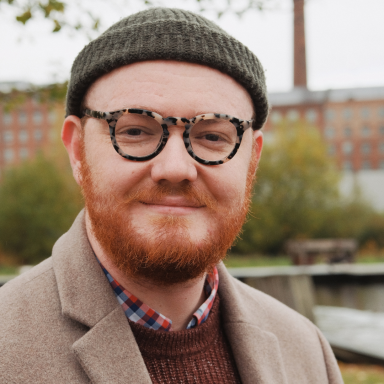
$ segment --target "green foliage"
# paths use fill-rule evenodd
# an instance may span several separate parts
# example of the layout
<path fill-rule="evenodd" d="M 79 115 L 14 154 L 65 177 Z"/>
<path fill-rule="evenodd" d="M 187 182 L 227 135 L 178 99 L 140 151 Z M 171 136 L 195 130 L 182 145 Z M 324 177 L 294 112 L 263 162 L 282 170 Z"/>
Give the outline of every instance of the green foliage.
<path fill-rule="evenodd" d="M 56 0 L 47 0 L 45 3 L 35 0 L 28 1 L 27 3 L 15 0 L 0 0 L 0 4 L 3 3 L 7 4 L 15 9 L 17 13 L 16 20 L 24 25 L 31 19 L 35 19 L 38 14 L 42 13 L 45 18 L 52 20 L 54 25 L 53 32 L 57 32 L 65 22 L 64 20 L 59 22 L 56 18 L 58 14 L 64 14 L 66 7 L 66 3 Z"/>
<path fill-rule="evenodd" d="M 0 0 L 0 6 L 3 4 L 12 7 L 16 12 L 16 21 L 24 25 L 32 20 L 38 20 L 42 16 L 52 22 L 52 32 L 57 32 L 61 30 L 65 27 L 71 31 L 83 31 L 90 38 L 89 32 L 98 31 L 100 27 L 100 18 L 96 16 L 95 12 L 100 8 L 100 4 L 96 4 L 89 10 L 80 0 L 47 0 L 43 2 L 38 0 Z M 229 0 L 223 3 L 212 0 L 188 0 L 199 4 L 199 10 L 201 13 L 208 12 L 215 12 L 218 18 L 227 13 L 234 13 L 240 17 L 246 12 L 253 9 L 261 11 L 275 8 L 281 0 L 245 0 L 240 3 L 239 1 Z M 138 0 L 141 4 L 147 7 L 160 6 L 167 6 L 167 2 L 164 0 L 151 1 L 153 0 Z M 128 8 L 131 0 L 109 0 L 110 7 L 123 8 Z M 71 7 L 77 11 L 82 17 L 74 20 L 69 11 Z M 185 0 L 180 3 L 187 3 Z"/>
<path fill-rule="evenodd" d="M 298 238 L 353 237 L 359 236 L 364 226 L 370 219 L 373 211 L 365 204 L 357 199 L 346 203 L 339 195 L 338 187 L 339 181 L 339 176 L 332 162 L 326 153 L 326 148 L 318 130 L 299 123 L 291 126 L 285 123 L 275 130 L 272 142 L 266 144 L 263 150 L 252 202 L 250 220 L 245 224 L 242 239 L 234 248 L 233 253 L 276 253 L 284 250 L 284 244 L 287 239 Z"/>
<path fill-rule="evenodd" d="M 21 264 L 35 264 L 47 257 L 51 254 L 53 244 L 70 226 L 82 206 L 82 202 L 79 191 L 67 167 L 62 167 L 53 159 L 40 154 L 32 161 L 8 170 L 5 174 L 0 189 L 0 247 L 4 253 L 14 258 Z"/>
<path fill-rule="evenodd" d="M 32 18 L 32 15 L 31 10 L 27 10 L 21 14 L 17 16 L 16 15 L 16 20 L 24 25 L 26 24 L 26 22 Z"/>
<path fill-rule="evenodd" d="M 342 375 L 345 384 L 384 384 L 384 368 L 380 366 L 368 365 L 347 364 L 343 363 L 339 363 L 339 365 Z"/>
<path fill-rule="evenodd" d="M 28 98 L 33 98 L 37 102 L 44 104 L 49 104 L 50 106 L 63 104 L 65 100 L 67 90 L 68 82 L 58 83 L 52 84 L 45 86 L 32 86 L 29 90 L 25 91 L 21 91 L 14 89 L 10 92 L 4 93 L 0 92 L 0 104 L 5 112 L 8 112 L 24 104 Z"/>
<path fill-rule="evenodd" d="M 362 244 L 366 244 L 373 241 L 378 250 L 379 249 L 384 249 L 384 214 L 374 213 L 370 219 L 364 227 L 359 237 Z"/>
<path fill-rule="evenodd" d="M 62 12 L 62 14 L 65 10 L 65 5 L 63 2 L 55 0 L 49 0 L 47 3 L 43 4 L 41 2 L 38 4 L 41 9 L 42 9 L 44 13 L 44 17 L 48 18 L 51 14 L 53 11 Z"/>
<path fill-rule="evenodd" d="M 272 257 L 263 255 L 238 255 L 230 254 L 223 260 L 227 268 L 253 267 L 279 266 L 287 266 L 292 265 L 291 259 L 287 256 L 276 256 Z"/>

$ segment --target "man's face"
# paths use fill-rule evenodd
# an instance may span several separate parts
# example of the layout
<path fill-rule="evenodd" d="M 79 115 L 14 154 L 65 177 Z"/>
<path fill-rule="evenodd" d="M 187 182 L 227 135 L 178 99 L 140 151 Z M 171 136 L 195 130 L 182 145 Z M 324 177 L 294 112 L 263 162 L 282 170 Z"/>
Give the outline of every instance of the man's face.
<path fill-rule="evenodd" d="M 83 187 L 87 210 L 93 232 L 106 252 L 115 255 L 110 255 L 113 262 L 127 273 L 145 276 L 162 281 L 167 284 L 196 277 L 221 259 L 239 231 L 245 217 L 250 186 L 260 154 L 262 145 L 262 134 L 249 129 L 245 132 L 240 148 L 234 158 L 222 165 L 209 166 L 198 163 L 187 153 L 183 141 L 184 126 L 174 126 L 169 128 L 170 135 L 167 144 L 160 154 L 149 161 L 137 162 L 127 160 L 116 153 L 111 143 L 108 126 L 105 121 L 89 118 L 85 124 L 82 145 L 78 161 L 71 159 L 78 181 Z M 253 105 L 248 92 L 230 77 L 216 70 L 200 65 L 170 61 L 152 61 L 133 64 L 118 69 L 98 79 L 89 89 L 84 103 L 87 108 L 100 111 L 112 111 L 130 107 L 140 108 L 156 112 L 165 117 L 172 116 L 190 118 L 203 113 L 215 112 L 228 114 L 244 120 L 252 119 Z M 145 259 L 139 267 L 131 258 Z M 157 270 L 156 274 L 144 272 L 146 268 Z M 193 265 L 194 254 L 198 259 L 198 267 Z M 135 254 L 123 259 L 133 248 Z M 186 272 L 188 265 L 196 270 Z M 181 255 L 168 255 L 173 250 Z M 126 238 L 128 244 L 123 244 Z"/>

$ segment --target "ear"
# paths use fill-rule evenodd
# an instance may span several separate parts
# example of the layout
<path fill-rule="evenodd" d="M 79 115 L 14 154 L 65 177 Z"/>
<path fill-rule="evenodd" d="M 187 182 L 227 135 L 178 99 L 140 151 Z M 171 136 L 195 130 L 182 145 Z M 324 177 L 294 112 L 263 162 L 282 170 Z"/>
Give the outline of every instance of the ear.
<path fill-rule="evenodd" d="M 81 175 L 80 171 L 81 167 L 81 162 L 80 149 L 82 137 L 82 132 L 81 121 L 79 117 L 73 115 L 69 115 L 64 121 L 61 134 L 61 137 L 64 144 L 68 153 L 74 177 L 77 183 L 77 184 L 81 185 Z"/>
<path fill-rule="evenodd" d="M 254 154 L 257 158 L 257 164 L 259 163 L 262 151 L 263 145 L 263 132 L 262 134 L 261 130 L 255 130 L 253 133 L 253 144 L 255 148 L 254 153 Z"/>

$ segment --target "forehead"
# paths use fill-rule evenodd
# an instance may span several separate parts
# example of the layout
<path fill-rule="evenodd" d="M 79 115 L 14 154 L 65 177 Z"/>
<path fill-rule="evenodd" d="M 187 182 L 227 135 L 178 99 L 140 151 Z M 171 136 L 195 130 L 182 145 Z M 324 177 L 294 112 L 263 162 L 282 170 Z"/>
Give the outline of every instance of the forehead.
<path fill-rule="evenodd" d="M 152 110 L 164 116 L 179 116 L 192 117 L 198 114 L 212 112 L 229 114 L 242 119 L 250 119 L 253 113 L 253 106 L 251 98 L 247 91 L 231 77 L 215 69 L 202 65 L 182 62 L 157 60 L 136 63 L 121 67 L 101 77 L 89 88 L 84 101 L 85 106 L 94 110 L 105 111 L 111 111 L 129 107 L 137 107 Z"/>

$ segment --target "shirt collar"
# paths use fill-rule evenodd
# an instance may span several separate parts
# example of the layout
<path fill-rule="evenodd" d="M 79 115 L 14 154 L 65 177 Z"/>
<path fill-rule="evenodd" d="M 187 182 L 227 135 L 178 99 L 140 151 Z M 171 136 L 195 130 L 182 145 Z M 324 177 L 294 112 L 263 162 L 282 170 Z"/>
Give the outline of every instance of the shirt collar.
<path fill-rule="evenodd" d="M 136 323 L 151 329 L 156 330 L 171 331 L 172 321 L 160 313 L 152 309 L 129 292 L 115 279 L 111 275 L 98 259 L 97 259 L 113 290 L 128 319 Z M 207 274 L 204 287 L 206 298 L 205 302 L 201 305 L 193 315 L 187 326 L 187 330 L 193 328 L 205 322 L 208 317 L 218 290 L 219 276 L 216 266 L 213 271 Z"/>

